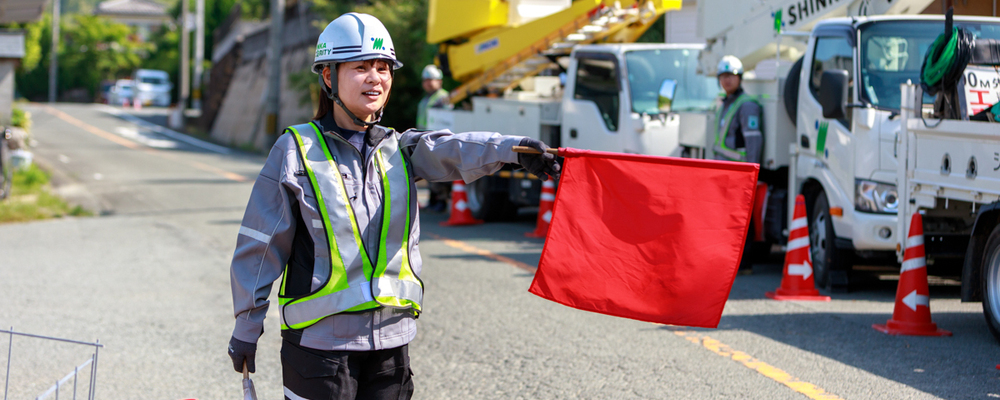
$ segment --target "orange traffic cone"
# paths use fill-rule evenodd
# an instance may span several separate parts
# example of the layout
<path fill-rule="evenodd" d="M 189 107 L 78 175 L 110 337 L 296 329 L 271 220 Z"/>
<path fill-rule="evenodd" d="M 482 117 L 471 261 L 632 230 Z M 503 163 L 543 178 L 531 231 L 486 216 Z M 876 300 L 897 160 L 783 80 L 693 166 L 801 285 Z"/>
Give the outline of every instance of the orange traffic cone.
<path fill-rule="evenodd" d="M 550 179 L 542 182 L 542 189 L 540 198 L 536 229 L 532 232 L 525 233 L 525 237 L 544 238 L 547 234 L 552 217 L 553 207 L 555 199 L 555 186 L 553 180 Z"/>
<path fill-rule="evenodd" d="M 912 217 L 904 255 L 892 318 L 885 324 L 872 324 L 873 328 L 887 334 L 898 335 L 939 336 L 952 336 L 951 332 L 937 328 L 936 324 L 932 322 L 929 307 L 929 290 L 928 286 L 922 220 L 922 216 L 918 213 L 914 213 Z"/>
<path fill-rule="evenodd" d="M 452 193 L 451 195 L 452 203 L 449 220 L 439 224 L 442 226 L 446 226 L 469 225 L 480 224 L 484 222 L 473 217 L 467 203 L 467 196 L 465 190 L 465 185 L 463 181 L 458 180 L 453 182 Z"/>
<path fill-rule="evenodd" d="M 135 99 L 133 102 L 133 109 L 137 110 L 141 110 L 142 106 L 142 101 L 138 99 Z"/>
<path fill-rule="evenodd" d="M 812 275 L 812 266 L 809 241 L 808 223 L 806 217 L 804 196 L 800 194 L 796 198 L 795 208 L 788 241 L 784 265 L 783 277 L 780 286 L 776 291 L 765 293 L 766 297 L 778 300 L 823 301 L 830 301 L 831 297 L 820 295 L 816 288 Z"/>

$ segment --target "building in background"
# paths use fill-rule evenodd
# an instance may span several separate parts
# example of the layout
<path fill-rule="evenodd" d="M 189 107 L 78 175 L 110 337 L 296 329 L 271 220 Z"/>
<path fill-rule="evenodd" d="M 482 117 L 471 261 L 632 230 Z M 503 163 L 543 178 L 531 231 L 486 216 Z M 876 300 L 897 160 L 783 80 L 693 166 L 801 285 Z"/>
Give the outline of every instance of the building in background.
<path fill-rule="evenodd" d="M 11 119 L 14 91 L 14 70 L 25 54 L 25 46 L 24 33 L 20 31 L 0 31 L 0 126 L 9 126 Z M 0 24 L 32 22 L 40 18 L 48 3 L 47 0 L 0 0 Z"/>
<path fill-rule="evenodd" d="M 151 0 L 112 0 L 99 3 L 93 11 L 94 15 L 104 16 L 112 20 L 135 28 L 137 34 L 142 41 L 146 41 L 154 31 L 161 26 L 170 22 L 166 6 Z"/>

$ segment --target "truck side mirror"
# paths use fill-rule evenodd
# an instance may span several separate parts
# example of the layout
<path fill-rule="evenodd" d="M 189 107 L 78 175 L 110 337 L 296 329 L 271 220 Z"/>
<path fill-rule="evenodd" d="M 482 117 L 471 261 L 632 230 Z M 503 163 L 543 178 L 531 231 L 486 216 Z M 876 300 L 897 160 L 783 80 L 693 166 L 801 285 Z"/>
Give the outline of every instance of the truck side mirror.
<path fill-rule="evenodd" d="M 821 77 L 819 99 L 822 109 L 823 117 L 827 119 L 841 119 L 846 117 L 846 109 L 845 105 L 848 95 L 849 78 L 846 70 L 835 69 L 824 71 Z"/>
<path fill-rule="evenodd" d="M 664 79 L 661 83 L 658 93 L 658 108 L 661 113 L 666 113 L 670 112 L 672 101 L 674 98 L 677 85 L 677 81 L 673 79 Z"/>

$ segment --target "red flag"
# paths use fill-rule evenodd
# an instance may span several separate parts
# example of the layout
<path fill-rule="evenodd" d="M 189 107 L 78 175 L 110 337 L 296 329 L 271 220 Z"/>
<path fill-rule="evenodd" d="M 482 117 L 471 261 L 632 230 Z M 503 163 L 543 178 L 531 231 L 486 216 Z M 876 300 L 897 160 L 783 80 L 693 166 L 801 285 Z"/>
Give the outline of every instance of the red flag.
<path fill-rule="evenodd" d="M 755 164 L 635 155 L 564 148 L 559 151 L 565 160 L 550 227 L 537 272 L 529 292 L 577 309 L 657 323 L 713 328 L 717 326 L 737 271 L 748 229 L 759 167 Z"/>

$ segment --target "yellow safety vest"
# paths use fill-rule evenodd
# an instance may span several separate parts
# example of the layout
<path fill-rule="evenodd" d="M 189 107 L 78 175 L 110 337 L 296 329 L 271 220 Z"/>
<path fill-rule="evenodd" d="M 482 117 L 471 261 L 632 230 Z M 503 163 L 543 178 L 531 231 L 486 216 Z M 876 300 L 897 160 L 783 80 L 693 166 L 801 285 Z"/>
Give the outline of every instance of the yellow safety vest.
<path fill-rule="evenodd" d="M 328 147 L 318 127 L 313 123 L 292 126 L 287 129 L 294 137 L 299 149 L 299 153 L 315 194 L 318 210 L 321 216 L 329 250 L 330 272 L 327 282 L 317 290 L 301 296 L 289 297 L 285 296 L 285 285 L 288 274 L 286 269 L 279 294 L 279 309 L 281 313 L 282 329 L 303 329 L 328 316 L 343 312 L 361 311 L 381 307 L 388 307 L 412 310 L 416 315 L 421 309 L 423 286 L 410 265 L 410 225 L 413 184 L 406 160 L 394 135 L 389 135 L 379 146 L 374 156 L 374 167 L 381 177 L 384 197 L 382 226 L 377 260 L 373 266 L 368 254 L 335 157 Z"/>

